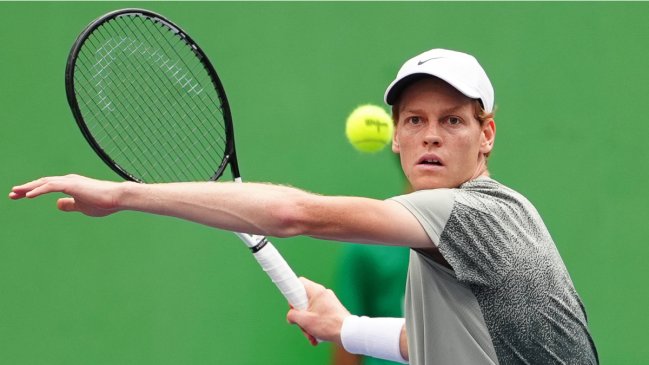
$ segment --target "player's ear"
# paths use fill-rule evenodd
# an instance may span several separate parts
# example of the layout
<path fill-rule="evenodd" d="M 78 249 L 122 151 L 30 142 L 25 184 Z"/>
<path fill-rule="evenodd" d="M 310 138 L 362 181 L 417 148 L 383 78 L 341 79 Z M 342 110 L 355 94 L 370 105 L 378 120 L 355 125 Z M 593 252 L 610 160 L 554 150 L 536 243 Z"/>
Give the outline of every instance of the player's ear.
<path fill-rule="evenodd" d="M 392 151 L 395 153 L 400 153 L 400 151 L 397 133 L 397 127 L 396 125 L 393 132 L 392 145 Z"/>
<path fill-rule="evenodd" d="M 490 119 L 485 120 L 482 126 L 481 135 L 481 139 L 480 152 L 483 154 L 488 155 L 493 148 L 495 140 L 496 128 L 495 122 L 493 118 L 488 118 Z"/>

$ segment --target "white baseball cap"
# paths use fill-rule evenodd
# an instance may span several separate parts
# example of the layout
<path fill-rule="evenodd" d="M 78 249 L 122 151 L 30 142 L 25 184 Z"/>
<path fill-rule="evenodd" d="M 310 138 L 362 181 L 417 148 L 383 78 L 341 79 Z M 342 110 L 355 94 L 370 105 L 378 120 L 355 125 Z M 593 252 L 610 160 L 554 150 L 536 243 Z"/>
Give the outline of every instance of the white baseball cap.
<path fill-rule="evenodd" d="M 403 64 L 395 79 L 386 89 L 384 100 L 388 105 L 392 105 L 406 85 L 417 75 L 431 75 L 443 80 L 455 88 L 467 97 L 480 100 L 486 112 L 492 112 L 494 105 L 494 91 L 491 83 L 485 71 L 474 57 L 465 53 L 443 49 L 432 49 L 414 57 Z"/>

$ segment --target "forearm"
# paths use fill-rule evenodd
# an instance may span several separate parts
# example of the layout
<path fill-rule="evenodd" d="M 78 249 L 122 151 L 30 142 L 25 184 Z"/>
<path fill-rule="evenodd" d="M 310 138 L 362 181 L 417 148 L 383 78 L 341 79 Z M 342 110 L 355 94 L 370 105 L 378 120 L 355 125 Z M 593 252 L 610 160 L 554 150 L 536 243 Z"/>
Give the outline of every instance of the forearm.
<path fill-rule="evenodd" d="M 147 184 L 125 183 L 120 185 L 117 201 L 118 210 L 132 210 L 176 217 L 222 229 L 247 233 L 277 236 L 286 236 L 293 235 L 292 228 L 296 225 L 290 221 L 295 214 L 288 211 L 297 209 L 307 193 L 293 188 L 275 185 L 254 183 L 228 183 L 199 182 L 195 183 Z"/>
<path fill-rule="evenodd" d="M 404 323 L 401 329 L 401 331 L 399 339 L 399 347 L 400 353 L 403 359 L 407 361 L 409 361 L 408 340 L 406 328 Z"/>
<path fill-rule="evenodd" d="M 332 347 L 333 351 L 331 365 L 362 365 L 363 361 L 362 360 L 362 356 L 357 354 L 352 354 L 346 351 L 340 344 L 334 343 Z"/>

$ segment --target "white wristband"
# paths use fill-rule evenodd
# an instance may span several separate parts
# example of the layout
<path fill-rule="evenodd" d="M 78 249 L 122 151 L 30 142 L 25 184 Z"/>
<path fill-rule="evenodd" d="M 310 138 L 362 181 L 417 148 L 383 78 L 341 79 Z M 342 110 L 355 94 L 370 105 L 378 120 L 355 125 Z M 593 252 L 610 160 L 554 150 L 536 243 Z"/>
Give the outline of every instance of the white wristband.
<path fill-rule="evenodd" d="M 341 331 L 341 342 L 346 351 L 350 353 L 365 355 L 373 357 L 403 363 L 409 363 L 401 357 L 400 345 L 400 337 L 402 328 L 405 322 L 405 318 L 371 318 L 363 316 L 361 317 L 350 315 L 344 319 Z"/>

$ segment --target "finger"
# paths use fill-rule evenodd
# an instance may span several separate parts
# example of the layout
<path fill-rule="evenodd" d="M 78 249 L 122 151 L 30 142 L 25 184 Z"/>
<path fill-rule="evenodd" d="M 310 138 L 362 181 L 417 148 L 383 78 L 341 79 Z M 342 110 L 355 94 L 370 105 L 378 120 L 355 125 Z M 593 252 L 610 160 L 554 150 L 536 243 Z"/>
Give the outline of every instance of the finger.
<path fill-rule="evenodd" d="M 319 342 L 317 341 L 315 337 L 310 334 L 302 328 L 300 326 L 300 328 L 302 332 L 305 337 L 309 341 L 311 345 L 316 346 L 317 346 Z"/>
<path fill-rule="evenodd" d="M 25 193 L 25 197 L 30 198 L 34 198 L 48 193 L 57 192 L 62 192 L 63 188 L 59 182 L 53 181 L 48 181 L 44 183 L 35 187 L 31 190 Z"/>
<path fill-rule="evenodd" d="M 306 332 L 303 333 L 307 336 L 307 338 L 312 346 L 316 346 L 320 343 L 319 342 L 315 337 L 311 335 Z"/>
<path fill-rule="evenodd" d="M 40 179 L 34 180 L 23 184 L 12 187 L 11 192 L 9 196 L 13 199 L 24 198 L 26 193 L 41 185 L 46 182 L 44 177 Z"/>
<path fill-rule="evenodd" d="M 288 319 L 289 323 L 296 324 L 301 331 L 305 337 L 309 341 L 311 345 L 316 346 L 320 343 L 319 342 L 314 336 L 307 332 L 303 327 L 298 324 L 302 319 L 303 318 L 302 313 L 299 312 L 301 311 L 294 310 L 292 309 L 287 316 L 287 321 Z M 291 315 L 291 311 L 295 313 Z"/>
<path fill-rule="evenodd" d="M 302 313 L 298 310 L 292 308 L 288 311 L 287 315 L 287 319 L 288 323 L 292 324 L 296 324 L 303 318 Z"/>
<path fill-rule="evenodd" d="M 11 199 L 20 199 L 24 197 L 24 194 L 11 191 L 8 196 Z"/>
<path fill-rule="evenodd" d="M 316 337 L 312 335 L 306 330 L 301 326 L 307 324 L 308 318 L 310 316 L 309 312 L 297 310 L 290 306 L 291 308 L 287 314 L 287 321 L 292 324 L 296 324 L 300 329 L 312 346 L 317 346 L 320 342 Z"/>
<path fill-rule="evenodd" d="M 12 190 L 15 191 L 26 191 L 34 189 L 36 187 L 46 183 L 51 180 L 59 178 L 56 176 L 52 176 L 50 177 L 42 177 L 13 187 Z"/>
<path fill-rule="evenodd" d="M 298 278 L 303 284 L 305 288 L 307 294 L 307 298 L 310 300 L 315 297 L 318 293 L 325 291 L 326 289 L 323 285 L 316 283 L 310 280 L 303 277 Z"/>
<path fill-rule="evenodd" d="M 310 280 L 305 277 L 299 277 L 299 279 L 305 286 L 310 285 L 319 285 L 319 284 Z"/>
<path fill-rule="evenodd" d="M 312 321 L 313 314 L 305 310 L 290 309 L 287 315 L 287 321 L 291 324 L 296 324 L 301 328 L 308 327 L 310 322 Z"/>
<path fill-rule="evenodd" d="M 54 191 L 60 191 L 60 189 L 56 189 L 57 184 L 54 182 L 58 180 L 57 177 L 44 177 L 18 186 L 14 186 L 10 195 L 14 199 L 22 198 L 24 197 L 31 198 L 36 197 L 43 194 Z"/>

